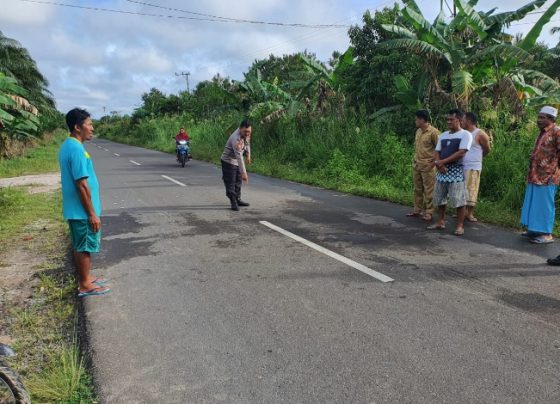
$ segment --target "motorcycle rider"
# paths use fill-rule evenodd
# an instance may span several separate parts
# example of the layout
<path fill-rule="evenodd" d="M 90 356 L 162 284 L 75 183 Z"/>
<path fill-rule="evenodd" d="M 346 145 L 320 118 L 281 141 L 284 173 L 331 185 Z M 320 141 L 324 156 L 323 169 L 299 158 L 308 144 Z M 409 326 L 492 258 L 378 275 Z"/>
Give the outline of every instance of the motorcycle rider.
<path fill-rule="evenodd" d="M 177 146 L 178 145 L 180 140 L 184 140 L 188 142 L 190 141 L 189 135 L 188 134 L 185 130 L 184 127 L 181 127 L 179 132 L 175 137 L 176 145 Z M 178 149 L 176 146 L 176 150 L 177 159 L 178 161 L 179 157 Z"/>

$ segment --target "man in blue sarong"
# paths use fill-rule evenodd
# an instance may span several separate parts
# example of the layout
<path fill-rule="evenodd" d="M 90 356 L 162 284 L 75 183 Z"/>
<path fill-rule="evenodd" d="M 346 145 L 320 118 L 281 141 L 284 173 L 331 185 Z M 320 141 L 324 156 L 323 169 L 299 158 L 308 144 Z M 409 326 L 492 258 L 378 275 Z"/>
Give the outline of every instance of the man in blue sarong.
<path fill-rule="evenodd" d="M 552 234 L 555 216 L 555 207 L 554 198 L 560 179 L 560 170 L 559 166 L 560 154 L 560 128 L 556 127 L 557 109 L 550 106 L 545 106 L 539 112 L 537 122 L 540 131 L 531 154 L 527 179 L 527 186 L 521 214 L 521 224 L 527 228 L 526 232 L 522 233 L 522 237 L 527 237 L 533 244 L 547 244 L 553 242 Z"/>

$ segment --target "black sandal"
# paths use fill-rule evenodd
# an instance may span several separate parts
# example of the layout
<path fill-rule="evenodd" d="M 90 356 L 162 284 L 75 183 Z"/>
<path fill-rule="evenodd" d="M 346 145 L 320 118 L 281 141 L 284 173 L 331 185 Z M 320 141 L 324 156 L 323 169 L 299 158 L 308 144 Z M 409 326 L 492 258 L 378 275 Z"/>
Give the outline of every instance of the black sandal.
<path fill-rule="evenodd" d="M 560 266 L 560 255 L 555 258 L 549 259 L 547 260 L 547 264 L 548 264 L 552 266 Z"/>

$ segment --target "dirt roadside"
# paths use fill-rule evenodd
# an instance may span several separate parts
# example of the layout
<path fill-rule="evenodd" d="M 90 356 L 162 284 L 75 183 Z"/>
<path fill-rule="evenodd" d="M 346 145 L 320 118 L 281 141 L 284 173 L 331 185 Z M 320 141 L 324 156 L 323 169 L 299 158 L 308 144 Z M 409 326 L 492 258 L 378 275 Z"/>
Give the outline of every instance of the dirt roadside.
<path fill-rule="evenodd" d="M 31 193 L 52 192 L 58 190 L 60 187 L 60 173 L 56 172 L 52 173 L 48 173 L 35 175 L 30 175 L 7 178 L 0 178 L 0 188 L 6 187 L 23 186 L 31 186 L 28 191 Z"/>
<path fill-rule="evenodd" d="M 21 239 L 11 245 L 7 250 L 0 254 L 0 311 L 8 313 L 8 309 L 20 308 L 24 309 L 31 304 L 34 289 L 39 285 L 38 272 L 48 264 L 50 258 L 36 252 L 44 245 L 46 234 L 54 225 L 43 218 L 38 218 L 34 222 L 22 228 L 22 234 Z M 27 186 L 30 194 L 59 192 L 60 184 L 60 173 L 47 173 L 38 175 L 31 175 L 0 179 L 0 188 Z M 13 342 L 7 331 L 9 325 L 4 321 L 0 321 L 0 342 L 8 344 Z"/>

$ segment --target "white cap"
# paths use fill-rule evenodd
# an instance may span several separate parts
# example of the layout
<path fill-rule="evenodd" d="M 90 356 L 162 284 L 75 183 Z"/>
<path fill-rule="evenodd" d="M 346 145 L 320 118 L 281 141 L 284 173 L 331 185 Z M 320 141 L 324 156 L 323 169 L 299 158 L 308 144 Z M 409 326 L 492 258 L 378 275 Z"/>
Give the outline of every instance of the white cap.
<path fill-rule="evenodd" d="M 554 117 L 555 118 L 557 117 L 558 111 L 557 109 L 551 106 L 543 106 L 539 113 L 546 114 Z"/>

